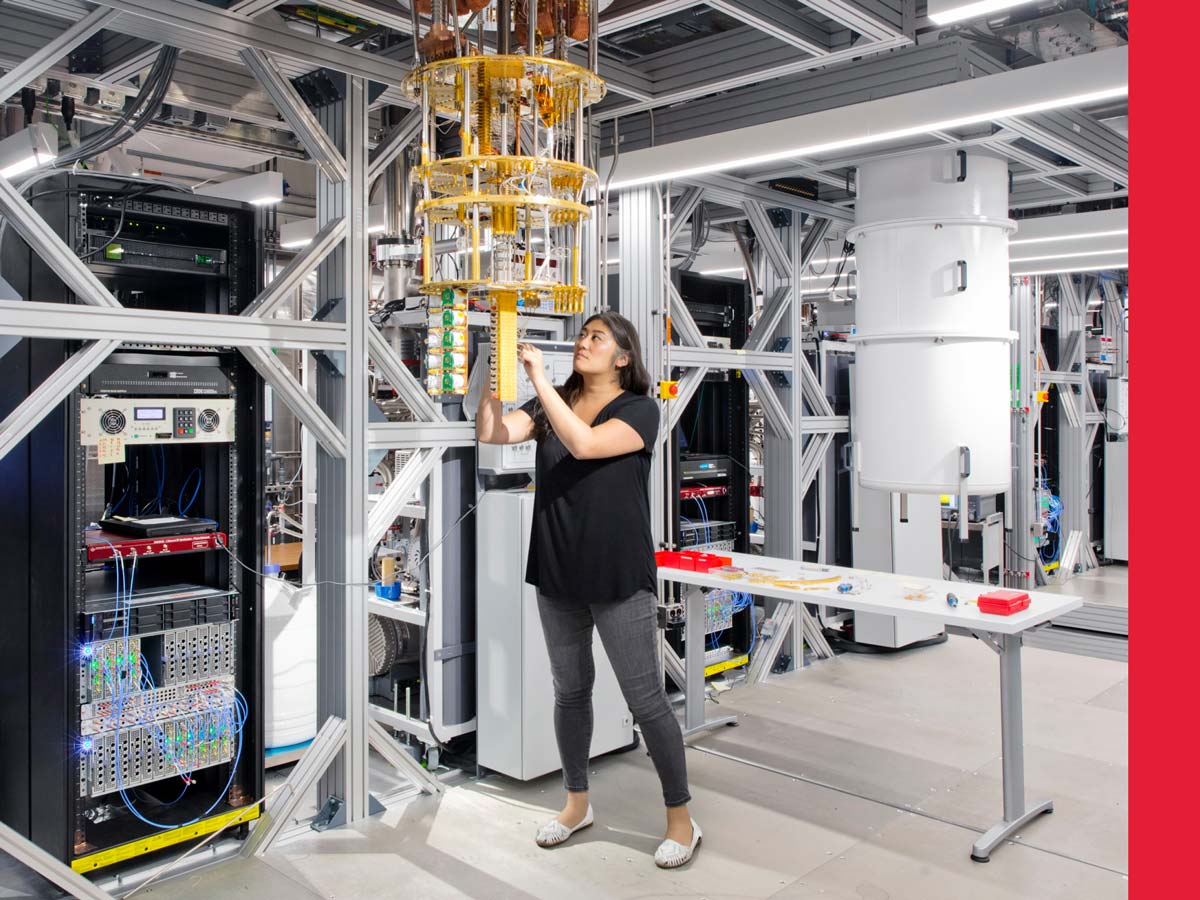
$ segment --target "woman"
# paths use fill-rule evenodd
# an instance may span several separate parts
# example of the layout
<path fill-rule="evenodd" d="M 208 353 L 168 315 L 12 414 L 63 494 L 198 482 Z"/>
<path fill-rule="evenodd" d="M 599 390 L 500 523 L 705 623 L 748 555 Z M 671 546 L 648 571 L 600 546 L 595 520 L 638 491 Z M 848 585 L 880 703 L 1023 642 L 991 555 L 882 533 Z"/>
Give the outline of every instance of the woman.
<path fill-rule="evenodd" d="M 555 694 L 554 724 L 568 798 L 563 811 L 539 830 L 535 840 L 542 847 L 557 846 L 593 822 L 586 777 L 592 733 L 593 627 L 597 628 L 626 700 L 640 728 L 662 784 L 668 830 L 654 857 L 658 866 L 672 869 L 691 860 L 702 834 L 688 812 L 689 795 L 681 730 L 667 698 L 658 664 L 656 570 L 651 529 L 648 478 L 660 420 L 657 404 L 647 396 L 650 384 L 633 324 L 616 313 L 602 312 L 586 320 L 575 342 L 574 373 L 557 389 L 546 376 L 540 351 L 529 345 L 519 346 L 519 357 L 538 396 L 519 409 L 504 416 L 495 397 L 480 404 L 475 429 L 480 442 L 505 444 L 537 439 L 536 495 L 526 581 L 537 587 L 539 610 L 551 663 Z"/>

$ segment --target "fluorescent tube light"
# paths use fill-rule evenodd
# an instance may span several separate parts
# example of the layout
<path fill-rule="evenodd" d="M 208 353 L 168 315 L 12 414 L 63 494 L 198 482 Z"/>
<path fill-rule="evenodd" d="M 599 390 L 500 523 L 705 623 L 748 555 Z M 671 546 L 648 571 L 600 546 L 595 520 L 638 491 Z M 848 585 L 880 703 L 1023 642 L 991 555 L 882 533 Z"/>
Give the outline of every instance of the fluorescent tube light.
<path fill-rule="evenodd" d="M 1126 248 L 1114 248 L 1102 250 L 1067 252 L 1029 257 L 1017 258 L 1010 258 L 1011 264 L 1069 258 L 1118 255 L 1129 253 Z"/>
<path fill-rule="evenodd" d="M 317 233 L 316 218 L 307 218 L 284 223 L 280 227 L 280 233 L 279 246 L 283 249 L 299 249 L 311 243 Z"/>
<path fill-rule="evenodd" d="M 928 11 L 929 19 L 938 25 L 946 25 L 975 18 L 1030 2 L 1032 0 L 972 0 L 968 3 L 961 0 L 930 0 Z"/>
<path fill-rule="evenodd" d="M 20 131 L 0 141 L 0 176 L 10 179 L 54 160 L 58 154 L 58 138 L 54 126 L 48 123 L 37 123 L 26 127 Z"/>
<path fill-rule="evenodd" d="M 1086 266 L 1021 272 L 1013 272 L 1011 277 L 1021 277 L 1043 275 L 1064 274 L 1122 269 L 1127 269 L 1129 265 L 1128 260 L 1122 260 Z"/>
<path fill-rule="evenodd" d="M 1076 240 L 1115 236 L 1128 235 L 1128 229 L 1118 229 L 1116 230 L 1104 231 L 1066 235 L 1059 235 L 1035 238 L 1017 239 L 1009 241 L 1010 246 L 1019 245 Z"/>
<path fill-rule="evenodd" d="M 928 134 L 936 131 L 951 130 L 981 123 L 1023 116 L 1054 109 L 1087 105 L 1128 95 L 1128 84 L 1117 87 L 1076 94 L 1028 104 L 1006 107 L 949 119 L 935 120 L 912 126 L 874 133 L 865 133 L 855 137 L 826 143 L 799 146 L 756 156 L 739 156 L 718 162 L 625 180 L 615 180 L 610 188 L 616 190 L 682 178 L 690 178 L 730 169 L 747 169 L 784 159 L 818 156 L 832 152 Z"/>
<path fill-rule="evenodd" d="M 284 181 L 282 173 L 277 171 L 266 171 L 224 181 L 202 185 L 193 190 L 197 194 L 233 200 L 259 206 L 274 205 L 284 200 Z"/>

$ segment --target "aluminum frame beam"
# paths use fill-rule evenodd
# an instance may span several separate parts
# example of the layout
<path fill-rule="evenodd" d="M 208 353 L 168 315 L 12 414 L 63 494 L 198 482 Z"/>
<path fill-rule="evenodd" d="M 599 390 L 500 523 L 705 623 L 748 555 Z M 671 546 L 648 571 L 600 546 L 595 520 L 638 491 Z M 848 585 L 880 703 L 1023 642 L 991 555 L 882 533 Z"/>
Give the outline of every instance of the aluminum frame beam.
<path fill-rule="evenodd" d="M 754 370 L 747 370 L 744 375 L 753 388 L 764 413 L 767 424 L 781 440 L 788 441 L 792 440 L 794 432 L 788 411 L 783 405 L 774 387 L 766 378 L 763 372 Z"/>
<path fill-rule="evenodd" d="M 0 459 L 18 444 L 52 411 L 99 365 L 121 344 L 120 340 L 108 339 L 96 341 L 75 353 L 65 361 L 21 402 L 11 413 L 0 422 Z M 0 334 L 7 330 L 0 323 Z M 12 301 L 5 301 L 8 306 Z"/>
<path fill-rule="evenodd" d="M 664 106 L 676 105 L 695 99 L 725 92 L 749 85 L 825 67 L 902 47 L 912 42 L 905 37 L 882 40 L 837 51 L 825 55 L 807 57 L 778 65 L 743 71 L 721 79 L 703 81 L 673 90 L 656 92 L 652 99 L 625 104 L 597 111 L 593 117 L 594 121 L 602 122 Z"/>
<path fill-rule="evenodd" d="M 70 895 L 81 900 L 114 900 L 111 895 L 32 842 L 28 840 L 4 823 L 0 822 L 0 852 L 10 856 L 18 862 L 45 878 Z"/>
<path fill-rule="evenodd" d="M 0 177 L 0 211 L 9 224 L 29 245 L 34 252 L 48 264 L 81 301 L 92 306 L 119 309 L 121 305 L 79 258 L 21 195 L 6 178 Z"/>
<path fill-rule="evenodd" d="M 369 424 L 367 446 L 369 451 L 400 449 L 446 449 L 452 447 L 473 447 L 477 444 L 474 421 L 458 421 L 452 422 L 443 420 L 439 422 L 418 421 L 414 422 L 377 422 Z"/>
<path fill-rule="evenodd" d="M 781 353 L 762 351 L 731 350 L 703 347 L 673 347 L 671 353 L 671 365 L 685 366 L 702 366 L 712 369 L 765 370 L 786 371 L 791 372 L 793 368 L 793 354 L 789 352 Z"/>
<path fill-rule="evenodd" d="M 57 37 L 0 76 L 0 98 L 6 99 L 19 92 L 21 88 L 38 77 L 54 64 L 103 29 L 110 26 L 117 17 L 116 12 L 99 6 L 68 27 Z"/>
<path fill-rule="evenodd" d="M 693 348 L 707 348 L 703 335 L 673 282 L 668 282 L 668 290 L 670 302 L 670 310 L 672 331 L 679 336 L 681 345 Z M 677 364 L 673 358 L 671 364 Z"/>
<path fill-rule="evenodd" d="M 394 161 L 405 148 L 419 133 L 422 121 L 421 110 L 414 109 L 394 127 L 370 155 L 368 183 L 374 182 Z"/>
<path fill-rule="evenodd" d="M 134 339 L 163 345 L 256 347 L 266 349 L 300 349 L 340 351 L 345 349 L 345 328 L 337 323 L 300 322 L 292 320 L 210 314 L 92 307 L 79 305 L 30 301 L 0 301 L 0 333 L 36 338 L 124 341 Z"/>
<path fill-rule="evenodd" d="M 440 462 L 445 448 L 428 447 L 417 452 L 396 475 L 368 513 L 365 546 L 374 547 L 382 538 L 396 518 L 407 504 L 420 485 Z M 365 497 L 365 480 L 362 490 Z"/>
<path fill-rule="evenodd" d="M 270 318 L 283 303 L 287 302 L 309 274 L 334 250 L 341 246 L 349 229 L 349 225 L 345 217 L 329 221 L 317 234 L 309 245 L 303 248 L 290 262 L 240 314 L 245 318 Z"/>
<path fill-rule="evenodd" d="M 393 349 L 372 324 L 368 331 L 368 354 L 377 369 L 398 392 L 416 418 L 429 422 L 439 422 L 446 420 L 439 406 L 432 401 L 424 388 L 409 371 Z"/>
<path fill-rule="evenodd" d="M 862 4 L 849 0 L 803 0 L 804 4 L 853 31 L 875 40 L 880 41 L 904 36 L 892 26 L 872 15 L 864 9 Z"/>
<path fill-rule="evenodd" d="M 247 360 L 272 387 L 279 392 L 295 415 L 328 453 L 339 458 L 346 458 L 348 451 L 346 436 L 330 419 L 310 395 L 274 353 L 260 347 L 240 348 Z"/>
<path fill-rule="evenodd" d="M 757 199 L 745 199 L 743 206 L 757 238 L 761 241 L 766 256 L 781 281 L 791 278 L 791 262 L 785 249 L 777 236 L 764 207 Z"/>
<path fill-rule="evenodd" d="M 618 32 L 638 25 L 652 22 L 662 17 L 697 6 L 703 5 L 702 0 L 656 0 L 656 2 L 646 2 L 626 12 L 615 14 L 601 14 L 599 24 L 598 33 L 602 36 Z"/>
<path fill-rule="evenodd" d="M 785 0 L 706 0 L 707 5 L 724 13 L 780 41 L 814 56 L 823 56 L 829 54 L 828 37 L 799 14 L 797 4 Z"/>
<path fill-rule="evenodd" d="M 399 87 L 409 71 L 407 67 L 381 56 L 350 49 L 334 43 L 304 37 L 284 26 L 249 21 L 245 16 L 229 12 L 195 0 L 156 0 L 152 4 L 139 0 L 96 0 L 102 5 L 122 12 L 123 31 L 134 33 L 127 20 L 133 18 L 149 21 L 178 48 L 216 56 L 214 45 L 222 45 L 239 53 L 243 49 L 256 48 L 275 56 L 281 56 L 314 68 L 327 67 L 351 76 L 360 77 Z"/>
<path fill-rule="evenodd" d="M 808 200 L 770 188 L 765 185 L 731 175 L 718 173 L 709 174 L 692 178 L 687 177 L 679 179 L 682 183 L 703 186 L 707 196 L 718 202 L 743 208 L 748 201 L 758 202 L 769 208 L 782 208 L 823 218 L 851 226 L 855 220 L 853 212 L 829 203 Z"/>
<path fill-rule="evenodd" d="M 268 55 L 256 47 L 247 47 L 241 51 L 240 55 L 244 63 L 264 89 L 296 137 L 305 148 L 311 160 L 331 182 L 343 182 L 348 176 L 346 161 L 311 112 L 291 82 L 285 78 Z"/>

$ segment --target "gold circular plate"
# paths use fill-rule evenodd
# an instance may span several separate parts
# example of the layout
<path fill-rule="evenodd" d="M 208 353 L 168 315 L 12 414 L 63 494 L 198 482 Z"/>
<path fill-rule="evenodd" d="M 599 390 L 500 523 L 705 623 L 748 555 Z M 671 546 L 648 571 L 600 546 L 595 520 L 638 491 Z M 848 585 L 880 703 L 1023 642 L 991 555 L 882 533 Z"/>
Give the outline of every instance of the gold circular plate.
<path fill-rule="evenodd" d="M 457 85 L 461 73 L 466 72 L 474 86 L 488 80 L 497 93 L 525 93 L 531 84 L 558 90 L 582 87 L 584 106 L 594 104 L 604 97 L 606 90 L 605 82 L 590 70 L 572 63 L 538 56 L 486 54 L 453 57 L 428 63 L 411 72 L 403 81 L 403 89 L 414 99 L 420 99 L 422 84 L 426 86 L 431 106 L 439 112 L 454 113 L 460 111 Z"/>

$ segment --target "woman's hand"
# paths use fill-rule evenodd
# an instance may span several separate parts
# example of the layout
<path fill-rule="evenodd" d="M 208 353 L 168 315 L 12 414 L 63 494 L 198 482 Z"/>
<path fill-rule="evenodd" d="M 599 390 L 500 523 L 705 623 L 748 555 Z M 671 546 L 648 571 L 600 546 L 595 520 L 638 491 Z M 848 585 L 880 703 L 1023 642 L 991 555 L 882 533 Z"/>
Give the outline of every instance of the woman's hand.
<path fill-rule="evenodd" d="M 545 374 L 542 351 L 535 346 L 525 343 L 520 343 L 517 348 L 519 360 L 524 367 L 525 371 L 531 382 L 535 385 L 541 380 L 545 380 Z"/>

